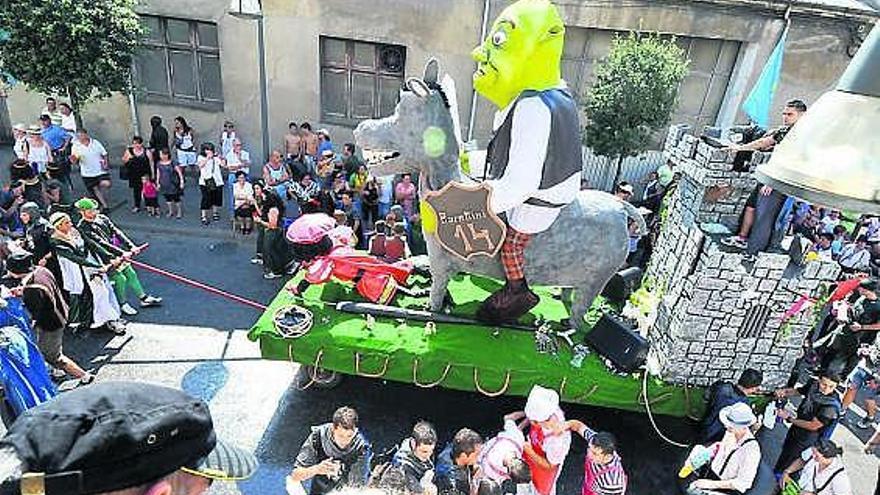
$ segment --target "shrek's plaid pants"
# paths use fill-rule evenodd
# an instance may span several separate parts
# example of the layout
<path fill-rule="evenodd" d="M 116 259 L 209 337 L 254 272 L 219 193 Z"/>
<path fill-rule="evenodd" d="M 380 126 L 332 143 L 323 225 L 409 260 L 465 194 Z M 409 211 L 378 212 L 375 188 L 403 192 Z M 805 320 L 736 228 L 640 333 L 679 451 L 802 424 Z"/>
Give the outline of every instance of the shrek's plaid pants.
<path fill-rule="evenodd" d="M 507 280 L 520 280 L 524 278 L 524 251 L 532 235 L 520 232 L 508 226 L 507 232 L 501 248 L 501 259 L 503 267 Z"/>

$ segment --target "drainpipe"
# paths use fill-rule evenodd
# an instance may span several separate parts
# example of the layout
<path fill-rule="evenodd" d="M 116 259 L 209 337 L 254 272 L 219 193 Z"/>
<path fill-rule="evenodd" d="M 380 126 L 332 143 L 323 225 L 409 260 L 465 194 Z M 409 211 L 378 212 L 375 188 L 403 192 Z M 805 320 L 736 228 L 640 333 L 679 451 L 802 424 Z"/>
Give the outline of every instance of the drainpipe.
<path fill-rule="evenodd" d="M 257 49 L 259 58 L 258 62 L 260 93 L 261 122 L 262 132 L 263 162 L 267 161 L 270 151 L 270 143 L 268 115 L 268 92 L 266 70 L 266 59 L 264 33 L 264 18 L 261 14 L 257 19 Z"/>
<path fill-rule="evenodd" d="M 473 140 L 475 118 L 477 101 L 477 92 L 472 88 L 471 102 L 468 121 L 467 142 Z M 487 34 L 489 18 L 490 0 L 484 0 L 483 7 L 481 27 L 480 36 L 478 41 L 478 45 L 482 43 Z"/>
<path fill-rule="evenodd" d="M 133 83 L 132 76 L 130 76 L 129 81 L 128 102 L 130 107 L 132 134 L 134 136 L 140 135 L 139 118 L 135 94 L 135 88 Z"/>

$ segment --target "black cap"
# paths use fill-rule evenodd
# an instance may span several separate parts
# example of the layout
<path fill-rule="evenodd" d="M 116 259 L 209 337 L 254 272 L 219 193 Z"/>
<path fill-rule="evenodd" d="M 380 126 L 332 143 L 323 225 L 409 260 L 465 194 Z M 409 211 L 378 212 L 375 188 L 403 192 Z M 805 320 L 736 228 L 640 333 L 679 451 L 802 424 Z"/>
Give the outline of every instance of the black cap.
<path fill-rule="evenodd" d="M 156 481 L 180 469 L 194 475 L 223 480 L 246 479 L 256 470 L 256 461 L 253 456 L 235 447 L 217 441 L 207 404 L 179 390 L 145 383 L 107 382 L 71 391 L 23 413 L 12 425 L 0 445 L 13 447 L 22 463 L 23 479 L 41 478 L 47 495 L 82 495 L 121 490 Z M 20 493 L 21 479 L 4 482 L 0 490 L 4 494 Z"/>
<path fill-rule="evenodd" d="M 872 278 L 865 278 L 859 283 L 859 287 L 873 292 L 877 290 L 878 284 L 876 280 Z"/>
<path fill-rule="evenodd" d="M 7 271 L 13 274 L 19 275 L 29 273 L 33 266 L 33 257 L 29 252 L 23 251 L 17 251 L 8 256 L 5 262 Z"/>

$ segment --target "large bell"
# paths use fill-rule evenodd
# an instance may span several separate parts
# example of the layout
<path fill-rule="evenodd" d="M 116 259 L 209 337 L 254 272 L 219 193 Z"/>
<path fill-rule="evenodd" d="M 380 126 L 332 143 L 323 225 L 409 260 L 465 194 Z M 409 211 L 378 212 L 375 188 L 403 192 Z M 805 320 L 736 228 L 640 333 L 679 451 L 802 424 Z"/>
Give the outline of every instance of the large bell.
<path fill-rule="evenodd" d="M 756 169 L 755 174 L 759 181 L 786 194 L 800 198 L 815 204 L 864 213 L 880 214 L 880 27 L 874 27 L 841 78 L 836 89 L 822 95 L 798 121 L 780 144 L 776 146 L 769 161 Z"/>

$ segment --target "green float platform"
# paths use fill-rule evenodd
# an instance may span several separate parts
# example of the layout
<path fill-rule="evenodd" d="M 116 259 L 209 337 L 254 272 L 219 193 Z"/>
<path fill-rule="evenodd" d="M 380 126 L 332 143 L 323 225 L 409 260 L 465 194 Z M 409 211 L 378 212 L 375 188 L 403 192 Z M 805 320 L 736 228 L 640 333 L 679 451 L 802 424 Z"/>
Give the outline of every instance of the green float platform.
<path fill-rule="evenodd" d="M 438 324 L 436 334 L 426 335 L 424 323 L 377 317 L 373 330 L 367 329 L 365 317 L 336 311 L 333 302 L 362 300 L 350 286 L 332 282 L 319 286 L 312 286 L 298 299 L 282 289 L 249 333 L 250 338 L 260 343 L 262 356 L 266 359 L 289 360 L 347 374 L 409 383 L 426 388 L 436 386 L 491 395 L 526 395 L 534 383 L 559 390 L 563 401 L 640 412 L 645 411 L 640 375 L 619 375 L 610 372 L 595 354 L 588 355 L 579 369 L 571 365 L 572 350 L 560 340 L 560 351 L 557 356 L 536 353 L 532 332 L 470 325 Z M 653 413 L 674 416 L 699 415 L 702 407 L 702 389 L 674 386 L 649 378 L 648 395 Z M 453 315 L 472 316 L 481 301 L 501 285 L 494 281 L 474 276 L 459 276 L 450 283 L 449 290 L 455 300 Z M 314 314 L 314 325 L 306 335 L 295 339 L 285 339 L 276 332 L 272 318 L 278 309 L 291 304 L 307 307 Z M 551 289 L 536 289 L 542 301 L 527 318 L 539 315 L 551 321 L 559 321 L 568 316 L 566 305 L 553 295 Z M 426 298 L 397 297 L 395 305 L 424 310 Z M 587 319 L 588 328 L 598 320 L 604 305 L 600 298 L 594 305 Z M 582 341 L 583 333 L 573 336 L 575 342 Z"/>

